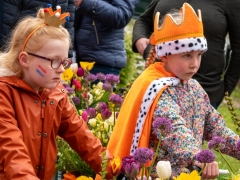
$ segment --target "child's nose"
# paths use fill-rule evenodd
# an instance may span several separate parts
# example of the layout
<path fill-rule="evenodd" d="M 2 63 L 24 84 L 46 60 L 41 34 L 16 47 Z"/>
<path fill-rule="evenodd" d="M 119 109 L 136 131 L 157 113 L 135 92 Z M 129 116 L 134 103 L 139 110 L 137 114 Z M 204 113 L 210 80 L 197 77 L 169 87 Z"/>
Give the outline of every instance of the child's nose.
<path fill-rule="evenodd" d="M 57 70 L 57 72 L 63 73 L 65 69 L 64 68 L 62 63 Z"/>

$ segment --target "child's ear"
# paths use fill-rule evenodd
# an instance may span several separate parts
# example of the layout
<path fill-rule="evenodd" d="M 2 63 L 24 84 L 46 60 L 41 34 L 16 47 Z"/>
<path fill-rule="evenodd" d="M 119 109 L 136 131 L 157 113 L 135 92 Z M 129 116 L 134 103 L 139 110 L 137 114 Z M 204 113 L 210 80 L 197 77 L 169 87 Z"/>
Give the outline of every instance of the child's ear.
<path fill-rule="evenodd" d="M 29 63 L 28 54 L 25 52 L 21 52 L 19 55 L 18 59 L 21 66 L 24 67 L 28 67 Z"/>
<path fill-rule="evenodd" d="M 162 56 L 160 59 L 163 61 L 161 62 L 166 62 L 167 60 L 167 56 Z"/>

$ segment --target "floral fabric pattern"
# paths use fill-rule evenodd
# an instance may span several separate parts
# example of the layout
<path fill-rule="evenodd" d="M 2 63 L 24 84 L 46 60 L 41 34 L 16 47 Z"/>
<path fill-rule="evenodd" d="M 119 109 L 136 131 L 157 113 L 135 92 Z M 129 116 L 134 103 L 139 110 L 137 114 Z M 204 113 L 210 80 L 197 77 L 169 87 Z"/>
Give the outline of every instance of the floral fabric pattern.
<path fill-rule="evenodd" d="M 221 152 L 240 159 L 240 152 L 235 147 L 239 138 L 233 131 L 226 127 L 223 117 L 211 106 L 208 96 L 196 80 L 191 79 L 187 81 L 183 81 L 176 86 L 165 89 L 160 98 L 154 112 L 153 121 L 159 117 L 165 117 L 171 120 L 172 126 L 172 132 L 164 135 L 160 147 L 156 162 L 163 160 L 171 162 L 172 170 L 172 176 L 178 176 L 182 172 L 188 172 L 191 167 L 194 157 L 202 148 L 203 140 L 209 141 L 214 136 L 220 136 L 227 139 L 226 146 L 221 149 Z M 149 147 L 155 149 L 158 142 L 159 132 L 152 128 L 150 141 L 149 143 Z M 156 169 L 154 168 L 151 175 L 153 177 L 157 177 Z"/>

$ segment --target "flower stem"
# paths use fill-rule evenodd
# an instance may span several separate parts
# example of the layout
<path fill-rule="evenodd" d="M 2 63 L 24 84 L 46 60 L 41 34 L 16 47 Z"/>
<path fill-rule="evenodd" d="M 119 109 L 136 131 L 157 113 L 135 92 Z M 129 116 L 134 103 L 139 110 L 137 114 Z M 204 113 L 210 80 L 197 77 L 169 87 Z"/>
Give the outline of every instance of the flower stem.
<path fill-rule="evenodd" d="M 236 175 L 236 174 L 228 162 L 222 154 L 220 150 L 217 151 L 219 152 L 221 156 L 224 160 L 234 175 Z"/>
<path fill-rule="evenodd" d="M 80 116 L 79 112 L 76 107 L 71 97 L 69 97 L 69 99 L 73 106 L 78 115 Z"/>
<path fill-rule="evenodd" d="M 154 156 L 153 160 L 149 169 L 149 175 L 147 176 L 147 180 L 149 179 L 149 176 L 151 173 L 154 163 L 158 153 L 159 147 L 161 143 L 162 137 L 162 132 L 160 132 L 159 140 L 157 146 Z"/>
<path fill-rule="evenodd" d="M 143 180 L 144 174 L 144 168 L 145 170 L 144 165 L 143 163 L 142 165 L 142 171 L 141 176 L 141 180 Z"/>
<path fill-rule="evenodd" d="M 204 163 L 203 167 L 199 173 L 200 176 L 204 170 L 206 166 L 206 163 Z"/>

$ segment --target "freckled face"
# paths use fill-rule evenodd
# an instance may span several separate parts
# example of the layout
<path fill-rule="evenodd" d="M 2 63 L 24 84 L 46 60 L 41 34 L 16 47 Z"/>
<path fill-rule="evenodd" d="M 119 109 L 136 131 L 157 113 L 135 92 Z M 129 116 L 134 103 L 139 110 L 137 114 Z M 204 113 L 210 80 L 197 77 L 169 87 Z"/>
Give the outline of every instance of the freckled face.
<path fill-rule="evenodd" d="M 54 70 L 51 66 L 51 62 L 31 55 L 26 56 L 29 60 L 28 68 L 24 68 L 24 75 L 23 79 L 37 91 L 41 87 L 47 88 L 50 89 L 54 88 L 60 80 L 60 76 L 64 69 L 62 65 L 58 68 Z M 57 57 L 62 59 L 66 59 L 68 55 L 68 50 L 69 44 L 67 40 L 66 41 L 57 39 L 49 39 L 43 46 L 42 48 L 35 52 L 30 52 L 32 53 L 52 59 Z"/>
<path fill-rule="evenodd" d="M 196 73 L 199 68 L 201 61 L 201 57 L 203 53 L 202 51 L 192 51 L 194 52 L 182 53 L 173 55 L 165 56 L 161 58 L 164 63 L 164 66 L 167 71 L 172 73 L 182 80 L 188 80 Z"/>

